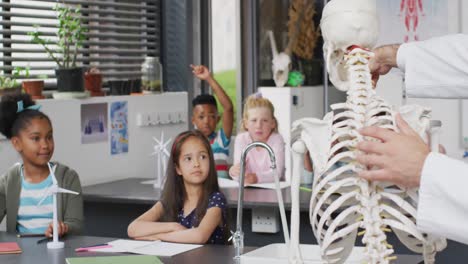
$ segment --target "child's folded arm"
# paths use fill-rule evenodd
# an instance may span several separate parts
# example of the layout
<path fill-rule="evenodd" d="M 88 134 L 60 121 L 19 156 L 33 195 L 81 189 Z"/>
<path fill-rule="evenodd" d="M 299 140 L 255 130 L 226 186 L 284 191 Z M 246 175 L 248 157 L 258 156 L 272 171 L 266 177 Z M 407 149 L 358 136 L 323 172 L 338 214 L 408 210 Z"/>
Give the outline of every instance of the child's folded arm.
<path fill-rule="evenodd" d="M 193 228 L 180 231 L 159 234 L 154 237 L 167 242 L 186 243 L 203 244 L 207 242 L 215 230 L 217 226 L 219 226 L 222 220 L 222 209 L 218 207 L 212 207 L 207 210 L 205 215 L 200 223 L 198 227 Z"/>
<path fill-rule="evenodd" d="M 186 229 L 178 223 L 174 222 L 158 222 L 163 214 L 163 208 L 161 202 L 157 202 L 152 208 L 136 219 L 129 225 L 127 232 L 129 237 L 133 238 L 149 236 L 155 234 L 171 232 Z"/>
<path fill-rule="evenodd" d="M 131 238 L 145 237 L 149 236 L 162 234 L 165 233 L 174 232 L 177 230 L 182 230 L 186 228 L 176 222 L 156 222 L 140 220 L 135 220 L 129 225 L 128 230 L 128 236 Z"/>

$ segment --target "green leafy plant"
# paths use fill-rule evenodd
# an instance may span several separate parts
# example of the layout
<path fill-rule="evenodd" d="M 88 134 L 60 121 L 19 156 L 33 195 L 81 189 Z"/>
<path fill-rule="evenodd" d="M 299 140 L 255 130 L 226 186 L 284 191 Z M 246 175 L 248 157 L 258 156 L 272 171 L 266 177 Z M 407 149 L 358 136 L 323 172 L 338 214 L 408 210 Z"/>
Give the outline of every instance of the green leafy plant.
<path fill-rule="evenodd" d="M 71 68 L 76 67 L 76 61 L 78 53 L 78 49 L 83 46 L 83 43 L 85 39 L 85 32 L 87 32 L 87 28 L 82 24 L 81 15 L 81 7 L 74 7 L 63 4 L 58 4 L 53 8 L 56 11 L 59 24 L 58 30 L 56 34 L 58 41 L 53 41 L 42 36 L 37 25 L 34 32 L 29 32 L 29 34 L 32 38 L 33 43 L 42 45 L 49 56 L 51 58 L 56 62 L 59 68 Z M 57 49 L 52 49 L 52 46 L 56 45 Z"/>
<path fill-rule="evenodd" d="M 0 90 L 16 88 L 19 87 L 19 84 L 18 79 L 23 75 L 23 71 L 24 73 L 25 78 L 29 77 L 29 68 L 17 67 L 15 67 L 11 75 L 9 76 L 4 75 L 0 75 Z"/>

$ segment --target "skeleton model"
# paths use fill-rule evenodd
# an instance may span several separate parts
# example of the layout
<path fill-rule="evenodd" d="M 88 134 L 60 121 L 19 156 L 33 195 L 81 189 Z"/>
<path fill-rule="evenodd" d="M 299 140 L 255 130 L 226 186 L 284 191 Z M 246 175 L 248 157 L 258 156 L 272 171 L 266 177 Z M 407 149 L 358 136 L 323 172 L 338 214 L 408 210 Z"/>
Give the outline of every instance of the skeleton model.
<path fill-rule="evenodd" d="M 164 139 L 164 134 L 162 131 L 161 135 L 160 140 L 159 140 L 154 137 L 153 136 L 153 140 L 157 143 L 154 146 L 154 152 L 150 155 L 155 155 L 157 158 L 157 171 L 156 180 L 154 184 L 155 189 L 156 188 L 161 188 L 163 183 L 163 178 L 165 175 L 167 162 L 170 155 L 170 154 L 167 149 L 168 144 L 171 142 L 171 138 L 165 142 Z"/>
<path fill-rule="evenodd" d="M 356 176 L 358 171 L 370 169 L 357 163 L 356 158 L 358 151 L 355 144 L 364 140 L 371 140 L 360 135 L 358 131 L 361 127 L 376 126 L 396 131 L 395 113 L 389 105 L 377 96 L 373 88 L 368 63 L 373 54 L 368 49 L 372 48 L 378 36 L 378 23 L 375 0 L 331 0 L 324 9 L 321 24 L 324 41 L 324 51 L 327 61 L 330 78 L 337 88 L 347 92 L 347 102 L 331 105 L 332 110 L 321 120 L 309 118 L 296 121 L 293 125 L 293 153 L 295 176 L 299 172 L 300 160 L 307 147 L 313 162 L 315 175 L 310 206 L 310 220 L 314 234 L 320 244 L 322 259 L 327 263 L 344 263 L 351 252 L 357 237 L 362 235 L 362 241 L 365 246 L 365 263 L 389 263 L 394 259 L 392 246 L 387 243 L 385 232 L 393 231 L 402 243 L 412 251 L 423 254 L 425 263 L 434 263 L 436 252 L 442 250 L 446 245 L 445 240 L 421 233 L 415 224 L 418 193 L 416 189 L 404 189 L 385 182 L 369 182 Z M 400 111 L 403 117 L 421 136 L 425 137 L 429 127 L 429 110 L 418 106 L 405 106 Z M 298 215 L 292 217 L 290 259 L 290 263 L 302 263 L 298 246 Z M 292 189 L 292 197 L 297 196 L 297 190 Z"/>
<path fill-rule="evenodd" d="M 407 34 L 406 34 L 404 38 L 404 42 L 408 42 L 409 40 L 409 36 L 411 31 L 413 32 L 414 40 L 418 40 L 417 30 L 419 21 L 419 17 L 420 13 L 424 16 L 423 9 L 423 5 L 422 0 L 401 0 L 400 7 L 400 17 L 403 13 L 404 17 L 405 25 Z"/>

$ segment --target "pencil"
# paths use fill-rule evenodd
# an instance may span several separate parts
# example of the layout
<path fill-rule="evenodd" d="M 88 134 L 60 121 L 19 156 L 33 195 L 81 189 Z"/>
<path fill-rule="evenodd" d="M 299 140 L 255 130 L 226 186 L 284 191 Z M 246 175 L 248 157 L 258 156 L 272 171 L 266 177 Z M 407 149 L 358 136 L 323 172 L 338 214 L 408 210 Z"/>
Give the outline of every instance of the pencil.
<path fill-rule="evenodd" d="M 26 237 L 40 237 L 45 236 L 44 234 L 34 233 L 23 233 L 21 234 L 17 234 L 18 239 L 19 238 Z"/>
<path fill-rule="evenodd" d="M 53 239 L 50 237 L 46 237 L 37 241 L 37 244 L 39 244 L 50 241 Z"/>

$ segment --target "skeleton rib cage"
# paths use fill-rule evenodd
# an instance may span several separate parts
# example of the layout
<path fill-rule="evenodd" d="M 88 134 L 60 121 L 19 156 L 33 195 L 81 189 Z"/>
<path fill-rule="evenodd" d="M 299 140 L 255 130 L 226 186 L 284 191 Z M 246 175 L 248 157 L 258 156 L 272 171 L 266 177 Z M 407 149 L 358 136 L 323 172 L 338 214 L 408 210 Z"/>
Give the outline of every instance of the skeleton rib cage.
<path fill-rule="evenodd" d="M 357 238 L 362 235 L 362 241 L 366 248 L 366 263 L 390 263 L 395 257 L 393 247 L 387 243 L 386 232 L 393 231 L 404 245 L 411 250 L 424 255 L 425 263 L 434 263 L 435 253 L 445 247 L 445 240 L 422 234 L 416 227 L 416 210 L 418 199 L 417 189 L 403 189 L 397 186 L 382 182 L 369 182 L 356 176 L 358 171 L 374 168 L 365 168 L 356 161 L 357 152 L 356 143 L 368 139 L 359 134 L 358 129 L 369 126 L 376 126 L 396 131 L 395 112 L 385 101 L 378 97 L 372 87 L 371 76 L 368 66 L 368 60 L 373 54 L 365 49 L 353 48 L 344 58 L 350 83 L 346 102 L 332 105 L 332 111 L 321 120 L 309 118 L 298 120 L 293 125 L 293 134 L 297 140 L 302 140 L 307 147 L 314 165 L 315 176 L 310 206 L 310 220 L 314 234 L 321 248 L 322 259 L 328 263 L 344 263 L 351 252 Z M 419 106 L 407 106 L 400 111 L 404 119 L 423 136 L 429 125 L 429 111 Z"/>

